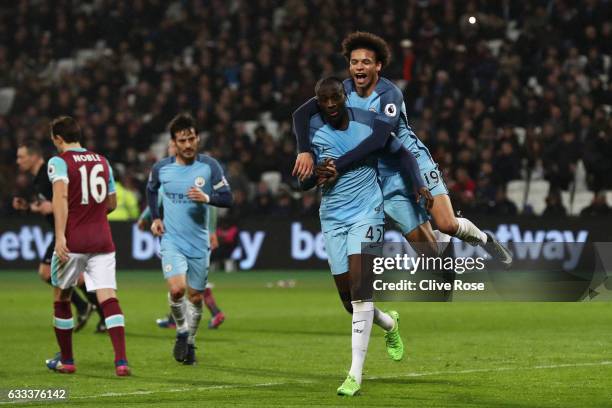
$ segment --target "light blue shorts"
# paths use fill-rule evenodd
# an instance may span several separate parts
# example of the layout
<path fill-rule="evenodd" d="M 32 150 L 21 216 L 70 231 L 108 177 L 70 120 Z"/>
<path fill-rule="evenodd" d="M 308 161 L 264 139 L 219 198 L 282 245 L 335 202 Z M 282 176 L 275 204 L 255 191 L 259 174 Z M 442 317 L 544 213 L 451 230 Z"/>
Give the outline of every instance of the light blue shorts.
<path fill-rule="evenodd" d="M 406 185 L 402 177 L 399 173 L 394 175 L 380 177 L 384 200 L 384 209 L 385 213 L 400 229 L 402 234 L 407 234 L 422 224 L 430 220 L 431 217 L 424 207 L 423 199 L 418 204 L 415 200 L 414 194 L 411 190 L 412 186 L 410 184 Z M 436 164 L 432 163 L 427 169 L 421 169 L 423 178 L 432 195 L 432 196 L 448 194 L 448 190 L 442 178 L 442 174 L 438 169 Z"/>
<path fill-rule="evenodd" d="M 198 258 L 187 257 L 175 249 L 163 249 L 160 251 L 162 260 L 162 268 L 165 280 L 178 275 L 187 275 L 187 285 L 193 289 L 200 291 L 204 290 L 207 282 L 209 265 L 209 254 L 206 254 L 204 257 Z"/>
<path fill-rule="evenodd" d="M 355 224 L 338 228 L 324 232 L 325 246 L 332 275 L 336 275 L 348 272 L 349 268 L 348 256 L 361 253 L 362 243 L 382 242 L 384 238 L 384 224 L 379 219 L 365 220 Z"/>

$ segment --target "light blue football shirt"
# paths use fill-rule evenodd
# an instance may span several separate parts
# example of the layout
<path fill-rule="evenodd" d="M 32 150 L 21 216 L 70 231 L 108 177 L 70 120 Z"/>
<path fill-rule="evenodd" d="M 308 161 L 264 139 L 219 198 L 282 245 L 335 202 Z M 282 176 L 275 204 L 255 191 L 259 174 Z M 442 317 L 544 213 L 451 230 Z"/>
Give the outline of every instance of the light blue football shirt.
<path fill-rule="evenodd" d="M 159 193 L 162 198 L 161 203 L 164 212 L 163 219 L 165 230 L 161 240 L 161 249 L 177 250 L 187 257 L 197 258 L 206 256 L 209 249 L 209 233 L 208 228 L 209 206 L 203 203 L 194 202 L 186 195 L 191 187 L 197 187 L 210 196 L 214 192 L 230 191 L 229 185 L 224 176 L 222 168 L 216 160 L 209 156 L 201 154 L 189 165 L 178 164 L 175 157 L 169 157 L 160 161 L 153 167 L 149 181 L 148 188 Z"/>
<path fill-rule="evenodd" d="M 408 124 L 405 104 L 401 90 L 388 79 L 381 77 L 371 95 L 366 98 L 359 96 L 352 80 L 347 78 L 343 83 L 347 97 L 347 106 L 377 113 L 378 118 L 387 122 L 394 127 L 395 135 L 401 142 L 415 157 L 421 169 L 427 169 L 435 164 L 428 149 L 419 139 Z M 381 176 L 389 176 L 400 172 L 399 157 L 384 154 L 380 156 L 378 167 Z"/>
<path fill-rule="evenodd" d="M 376 166 L 377 159 L 373 157 L 362 165 L 350 169 L 339 177 L 336 183 L 329 188 L 324 189 L 320 209 L 321 226 L 324 232 L 366 220 L 379 220 L 382 224 L 384 216 L 382 204 L 383 198 L 380 186 L 378 182 Z M 318 165 L 327 158 L 336 159 L 354 148 L 372 133 L 372 126 L 376 114 L 364 110 L 348 108 L 349 114 L 349 124 L 347 130 L 338 130 L 324 122 L 320 114 L 314 115 L 310 121 L 310 134 L 312 150 Z"/>

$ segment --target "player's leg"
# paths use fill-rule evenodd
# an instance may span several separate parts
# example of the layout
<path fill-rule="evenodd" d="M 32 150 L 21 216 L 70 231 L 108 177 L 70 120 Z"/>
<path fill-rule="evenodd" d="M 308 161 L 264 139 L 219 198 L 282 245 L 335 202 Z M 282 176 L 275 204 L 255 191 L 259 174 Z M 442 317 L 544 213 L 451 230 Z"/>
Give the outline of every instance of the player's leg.
<path fill-rule="evenodd" d="M 80 331 L 86 324 L 93 311 L 98 308 L 102 323 L 103 320 L 96 297 L 95 292 L 87 292 L 84 281 L 83 275 L 81 272 L 77 285 L 74 289 L 71 297 L 71 301 L 76 308 L 78 313 L 76 324 L 74 330 L 76 332 Z M 86 300 L 84 300 L 79 293 L 79 291 L 85 295 Z"/>
<path fill-rule="evenodd" d="M 70 300 L 72 289 L 78 279 L 78 275 L 83 268 L 85 263 L 81 254 L 69 254 L 69 258 L 67 262 L 63 263 L 54 254 L 52 257 L 50 274 L 51 282 L 54 287 L 54 330 L 60 351 L 54 358 L 46 360 L 46 364 L 48 368 L 60 373 L 73 373 L 76 369 L 74 362 L 72 346 L 72 336 L 74 324 Z"/>
<path fill-rule="evenodd" d="M 188 350 L 187 342 L 189 334 L 187 318 L 187 306 L 185 297 L 187 290 L 187 274 L 188 266 L 186 257 L 175 249 L 161 249 L 163 273 L 168 285 L 168 300 L 173 318 L 176 323 L 176 336 L 173 354 L 176 361 L 183 362 Z"/>
<path fill-rule="evenodd" d="M 87 265 L 84 275 L 86 289 L 91 292 L 95 291 L 97 299 L 105 319 L 104 321 L 114 350 L 114 356 L 115 371 L 118 376 L 125 376 L 130 375 L 126 352 L 125 329 L 125 319 L 123 313 L 116 295 L 116 263 L 115 252 L 110 253 L 91 254 L 88 258 Z"/>
<path fill-rule="evenodd" d="M 206 253 L 205 256 L 200 258 L 187 258 L 188 267 L 187 276 L 188 292 L 187 311 L 189 332 L 187 353 L 183 362 L 184 364 L 189 365 L 195 364 L 196 360 L 195 353 L 196 348 L 195 341 L 202 315 L 203 301 L 203 294 L 205 290 L 208 277 L 209 257 Z"/>
<path fill-rule="evenodd" d="M 434 196 L 434 204 L 430 211 L 435 222 L 439 230 L 443 233 L 460 239 L 472 245 L 482 245 L 489 253 L 506 266 L 510 266 L 512 262 L 512 255 L 509 250 L 499 243 L 493 235 L 483 232 L 467 218 L 459 217 L 455 216 L 449 196 L 446 194 L 439 194 Z"/>
<path fill-rule="evenodd" d="M 225 320 L 225 316 L 218 306 L 215 299 L 213 295 L 212 289 L 208 283 L 203 293 L 203 297 L 204 303 L 207 308 L 211 314 L 211 318 L 208 324 L 208 329 L 215 329 L 219 327 Z"/>

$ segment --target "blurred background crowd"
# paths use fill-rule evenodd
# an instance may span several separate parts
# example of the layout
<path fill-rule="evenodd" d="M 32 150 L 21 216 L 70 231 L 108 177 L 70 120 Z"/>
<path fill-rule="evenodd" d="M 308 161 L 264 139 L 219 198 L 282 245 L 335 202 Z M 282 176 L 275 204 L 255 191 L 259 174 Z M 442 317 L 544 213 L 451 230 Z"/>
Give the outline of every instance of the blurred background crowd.
<path fill-rule="evenodd" d="M 250 214 L 317 215 L 318 195 L 297 193 L 291 173 L 296 151 L 291 128 L 291 111 L 313 95 L 314 82 L 323 75 L 347 76 L 346 62 L 339 53 L 342 37 L 355 30 L 371 31 L 389 41 L 394 58 L 383 74 L 403 89 L 410 124 L 440 165 L 456 207 L 468 213 L 504 214 L 609 214 L 609 191 L 612 187 L 612 90 L 609 85 L 612 39 L 611 3 L 603 0 L 450 1 L 332 0 L 129 0 L 18 0 L 0 4 L 0 212 L 11 214 L 11 198 L 25 188 L 29 177 L 18 173 L 15 164 L 16 147 L 25 140 L 39 140 L 48 156 L 54 153 L 48 134 L 48 121 L 56 115 L 68 114 L 78 118 L 84 133 L 84 146 L 107 156 L 115 168 L 115 174 L 132 202 L 128 217 L 132 219 L 145 204 L 144 191 L 149 169 L 164 153 L 168 137 L 166 125 L 177 112 L 189 111 L 197 118 L 204 150 L 223 163 L 237 200 L 229 215 L 237 218 Z"/>

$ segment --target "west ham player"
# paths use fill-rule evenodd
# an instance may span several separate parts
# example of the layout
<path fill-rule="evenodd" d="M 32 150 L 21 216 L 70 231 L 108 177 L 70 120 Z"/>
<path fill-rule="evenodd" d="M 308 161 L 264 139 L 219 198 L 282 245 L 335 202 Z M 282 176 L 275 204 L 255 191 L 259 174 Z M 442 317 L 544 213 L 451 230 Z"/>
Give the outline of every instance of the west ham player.
<path fill-rule="evenodd" d="M 176 156 L 166 158 L 155 164 L 151 172 L 147 189 L 147 197 L 153 221 L 151 228 L 154 235 L 161 236 L 162 269 L 168 284 L 169 292 L 168 297 L 173 317 L 176 323 L 177 334 L 173 353 L 176 360 L 185 364 L 195 364 L 195 339 L 202 313 L 202 297 L 207 281 L 210 247 L 208 226 L 209 206 L 226 207 L 231 206 L 233 199 L 229 185 L 218 162 L 209 156 L 197 153 L 199 142 L 199 137 L 196 132 L 194 119 L 189 114 L 179 114 L 170 123 L 170 133 L 176 147 Z M 158 196 L 162 187 L 161 199 L 164 215 L 162 220 L 159 213 Z M 184 300 L 186 291 L 188 299 Z"/>
<path fill-rule="evenodd" d="M 360 166 L 355 166 L 324 187 L 320 210 L 321 225 L 330 267 L 341 299 L 346 310 L 352 314 L 352 361 L 349 375 L 337 391 L 339 395 L 353 396 L 361 389 L 362 371 L 368 346 L 372 324 L 375 323 L 386 331 L 385 335 L 388 354 L 397 362 L 403 357 L 403 346 L 399 332 L 399 314 L 394 311 L 386 313 L 374 307 L 372 300 L 373 293 L 371 261 L 363 258 L 372 256 L 361 253 L 362 242 L 381 242 L 384 234 L 383 195 L 377 179 L 376 159 L 372 157 Z M 315 89 L 321 113 L 310 118 L 310 141 L 318 166 L 324 168 L 327 161 L 336 159 L 357 146 L 362 141 L 371 135 L 376 115 L 372 112 L 346 107 L 343 85 L 339 79 L 331 77 L 320 80 Z M 311 188 L 319 181 L 316 173 L 303 183 L 304 190 Z M 418 174 L 418 166 L 412 169 Z"/>
<path fill-rule="evenodd" d="M 53 196 L 52 203 L 55 222 L 55 247 L 51 264 L 51 278 L 54 289 L 54 327 L 60 351 L 56 357 L 47 361 L 47 367 L 61 373 L 74 373 L 76 369 L 72 351 L 72 338 L 73 320 L 69 301 L 71 293 L 78 280 L 80 274 L 83 270 L 87 291 L 95 291 L 104 316 L 106 327 L 112 342 L 115 356 L 115 371 L 118 376 L 130 375 L 126 354 L 124 324 L 124 317 L 116 297 L 115 261 L 115 249 L 107 216 L 116 206 L 115 187 L 111 169 L 107 159 L 100 155 L 86 150 L 80 146 L 81 131 L 77 122 L 72 117 L 62 116 L 53 120 L 50 126 L 51 138 L 59 153 L 49 161 L 47 169 L 49 179 L 53 185 Z"/>
<path fill-rule="evenodd" d="M 391 55 L 387 43 L 381 38 L 370 33 L 356 32 L 346 37 L 342 44 L 342 51 L 349 64 L 350 78 L 344 81 L 344 87 L 348 96 L 347 105 L 377 112 L 380 120 L 374 130 L 372 136 L 355 149 L 334 161 L 337 170 L 342 173 L 353 163 L 362 159 L 386 145 L 390 132 L 394 132 L 403 144 L 417 158 L 421 173 L 434 199 L 433 206 L 429 209 L 438 229 L 441 233 L 456 237 L 473 245 L 483 245 L 489 253 L 508 266 L 512 263 L 512 254 L 491 235 L 480 230 L 468 219 L 455 217 L 454 213 L 442 175 L 426 147 L 417 137 L 408 124 L 402 93 L 397 86 L 387 79 L 379 76 L 381 71 L 389 62 Z M 432 252 L 437 252 L 436 237 L 429 221 L 429 213 L 411 197 L 411 191 L 406 188 L 399 173 L 396 159 L 386 159 L 379 160 L 379 171 L 385 202 L 385 213 L 397 224 L 408 241 L 413 243 L 426 242 L 430 244 Z M 308 118 L 318 111 L 316 101 L 311 99 L 294 113 L 294 129 L 296 133 L 300 152 L 293 173 L 302 179 L 312 173 L 314 165 L 312 160 L 308 130 Z"/>
<path fill-rule="evenodd" d="M 17 151 L 17 164 L 20 171 L 30 173 L 33 177 L 32 190 L 27 197 L 14 197 L 12 205 L 14 209 L 43 215 L 53 229 L 53 211 L 51 202 L 52 192 L 52 186 L 47 175 L 47 167 L 40 146 L 35 142 L 28 141 L 21 144 Z M 95 295 L 91 296 L 86 293 L 84 282 L 81 277 L 78 287 L 85 293 L 92 303 L 85 301 L 75 289 L 71 296 L 71 301 L 78 313 L 77 321 L 74 329 L 75 333 L 84 327 L 96 304 Z M 41 279 L 51 285 L 50 265 L 55 243 L 53 239 L 48 246 L 39 266 L 38 272 Z"/>

